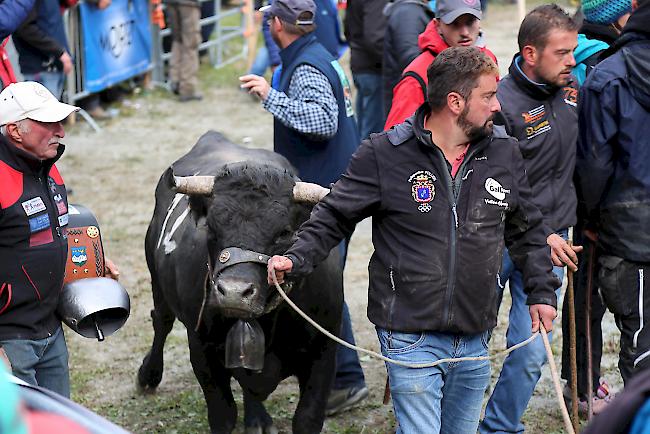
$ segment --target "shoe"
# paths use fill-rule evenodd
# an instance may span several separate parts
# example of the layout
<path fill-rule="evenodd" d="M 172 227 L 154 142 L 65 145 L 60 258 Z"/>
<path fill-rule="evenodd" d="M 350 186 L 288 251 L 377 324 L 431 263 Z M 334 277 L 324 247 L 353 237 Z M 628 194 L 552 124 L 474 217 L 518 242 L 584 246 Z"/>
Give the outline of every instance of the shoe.
<path fill-rule="evenodd" d="M 328 399 L 325 412 L 326 416 L 331 416 L 344 411 L 348 410 L 361 401 L 366 398 L 369 394 L 368 388 L 365 385 L 361 386 L 357 386 L 341 389 L 332 389 Z"/>
<path fill-rule="evenodd" d="M 199 101 L 203 99 L 203 95 L 196 93 L 195 94 L 183 95 L 179 96 L 178 100 L 180 102 Z"/>
<path fill-rule="evenodd" d="M 610 394 L 609 387 L 605 380 L 601 379 L 598 389 L 592 398 L 592 411 L 594 415 L 602 413 L 614 398 L 614 394 Z M 585 419 L 588 417 L 588 403 L 586 398 L 579 398 L 578 407 L 579 416 Z M 563 393 L 566 405 L 570 412 L 571 404 L 571 390 L 567 383 L 564 388 Z"/>

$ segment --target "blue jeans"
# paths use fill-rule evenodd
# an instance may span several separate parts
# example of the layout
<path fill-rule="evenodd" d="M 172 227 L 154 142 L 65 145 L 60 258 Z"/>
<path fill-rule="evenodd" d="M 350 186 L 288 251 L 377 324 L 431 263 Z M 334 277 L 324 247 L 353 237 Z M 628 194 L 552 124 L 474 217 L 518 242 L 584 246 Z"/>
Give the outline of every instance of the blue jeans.
<path fill-rule="evenodd" d="M 541 374 L 542 367 L 547 361 L 545 349 L 541 338 L 537 338 L 528 345 L 509 354 L 505 360 L 498 380 L 485 410 L 485 417 L 480 426 L 480 433 L 517 433 L 524 432 L 525 427 L 521 422 L 521 418 L 526 409 Z M 500 281 L 503 287 L 508 280 L 512 301 L 512 306 L 509 313 L 509 323 L 506 337 L 508 348 L 530 337 L 532 325 L 525 294 L 522 273 L 516 269 L 507 251 L 504 255 L 500 277 Z M 564 274 L 564 267 L 554 267 L 553 271 L 561 281 Z M 503 288 L 497 285 L 500 305 L 503 294 Z M 568 235 L 566 230 L 558 232 L 566 241 Z M 559 301 L 561 288 L 557 288 L 556 293 Z"/>
<path fill-rule="evenodd" d="M 444 363 L 433 368 L 409 368 L 386 363 L 395 414 L 398 424 L 397 434 L 420 434 L 425 433 L 464 434 L 475 433 L 478 427 L 483 397 L 490 378 L 490 361 L 479 361 Z M 487 355 L 487 332 L 474 335 L 467 335 L 437 332 L 405 333 L 376 328 L 383 355 L 392 359 L 412 363 L 424 363 L 431 362 L 444 358 Z"/>
<path fill-rule="evenodd" d="M 48 89 L 59 101 L 62 96 L 65 76 L 62 71 L 43 71 L 38 73 L 32 74 L 23 74 L 25 81 L 34 81 L 38 82 Z"/>
<path fill-rule="evenodd" d="M 68 352 L 63 331 L 60 326 L 52 336 L 38 340 L 26 340 L 20 339 L 0 341 L 0 345 L 5 351 L 12 366 L 13 375 L 30 384 L 40 386 L 55 392 L 67 398 L 70 398 L 70 386 L 68 364 Z"/>
<path fill-rule="evenodd" d="M 383 115 L 382 94 L 382 79 L 381 74 L 365 73 L 353 74 L 353 80 L 357 90 L 356 105 L 357 119 L 360 138 L 362 140 L 368 137 L 370 133 L 381 132 L 383 130 L 385 119 Z"/>
<path fill-rule="evenodd" d="M 258 50 L 256 56 L 248 74 L 252 74 L 260 76 L 264 76 L 265 72 L 270 66 L 270 58 L 268 50 L 266 46 L 262 45 Z"/>

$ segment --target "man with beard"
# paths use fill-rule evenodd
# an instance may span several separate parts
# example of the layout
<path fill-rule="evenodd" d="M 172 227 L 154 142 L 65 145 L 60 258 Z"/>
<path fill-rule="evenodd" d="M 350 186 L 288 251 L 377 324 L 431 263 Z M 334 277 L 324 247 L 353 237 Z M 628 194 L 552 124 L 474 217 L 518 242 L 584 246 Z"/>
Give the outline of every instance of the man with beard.
<path fill-rule="evenodd" d="M 498 85 L 497 95 L 502 108 L 502 119 L 509 135 L 518 139 L 532 191 L 532 200 L 543 216 L 543 227 L 555 267 L 554 271 L 561 282 L 565 264 L 575 271 L 577 267 L 576 253 L 582 249 L 577 246 L 572 247 L 566 242 L 569 227 L 576 223 L 576 197 L 572 179 L 575 160 L 575 148 L 578 131 L 577 116 L 577 91 L 571 72 L 576 63 L 572 53 L 576 47 L 579 23 L 555 4 L 538 6 L 526 16 L 521 25 L 518 36 L 519 53 L 515 55 L 508 74 Z M 525 431 L 521 419 L 541 374 L 542 365 L 547 361 L 542 340 L 537 340 L 509 354 L 505 361 L 498 381 L 487 405 L 484 419 L 480 428 L 481 433 L 509 432 L 513 433 Z M 522 280 L 522 269 L 513 263 L 510 252 L 506 252 L 496 284 L 500 303 L 505 286 L 508 281 L 512 300 L 507 337 L 508 348 L 529 336 L 530 323 L 526 295 L 528 289 Z M 559 298 L 560 288 L 559 284 L 556 289 Z"/>
<path fill-rule="evenodd" d="M 505 244 L 526 279 L 532 325 L 527 335 L 538 330 L 540 320 L 549 331 L 555 316 L 557 278 L 553 274 L 541 214 L 532 203 L 522 157 L 515 140 L 493 126 L 492 118 L 500 109 L 496 94 L 497 66 L 486 54 L 473 47 L 456 47 L 443 51 L 428 69 L 429 83 L 427 101 L 419 108 L 414 117 L 386 132 L 371 135 L 353 156 L 346 172 L 314 209 L 310 219 L 300 228 L 295 244 L 282 256 L 274 256 L 269 262 L 269 283 L 274 272 L 282 282 L 286 272 L 299 275 L 310 271 L 327 256 L 330 249 L 351 233 L 356 223 L 372 215 L 374 252 L 369 265 L 369 289 L 368 318 L 375 324 L 383 355 L 398 361 L 413 364 L 467 356 L 486 356 L 488 333 L 496 324 L 496 292 L 494 284 Z M 484 393 L 490 378 L 489 360 L 441 363 L 434 367 L 417 369 L 387 363 L 389 381 L 399 433 L 476 433 Z"/>

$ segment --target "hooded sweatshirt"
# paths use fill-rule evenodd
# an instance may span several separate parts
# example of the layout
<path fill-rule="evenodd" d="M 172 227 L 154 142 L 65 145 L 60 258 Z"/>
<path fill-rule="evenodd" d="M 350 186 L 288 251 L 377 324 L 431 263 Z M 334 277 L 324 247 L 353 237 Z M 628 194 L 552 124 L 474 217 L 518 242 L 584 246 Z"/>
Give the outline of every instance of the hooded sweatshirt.
<path fill-rule="evenodd" d="M 427 70 L 438 54 L 449 47 L 438 32 L 436 21 L 432 20 L 418 39 L 421 54 L 416 58 L 404 69 L 402 77 L 393 90 L 393 102 L 384 129 L 386 130 L 397 124 L 401 123 L 414 114 L 418 107 L 424 103 L 428 81 Z M 496 57 L 491 51 L 484 47 L 478 47 L 487 54 L 496 62 Z"/>
<path fill-rule="evenodd" d="M 599 64 L 587 78 L 581 91 L 579 116 L 581 126 L 579 133 L 576 166 L 576 178 L 578 193 L 584 202 L 590 221 L 594 223 L 599 234 L 599 243 L 607 253 L 627 260 L 646 263 L 650 263 L 650 136 L 647 129 L 650 124 L 650 26 L 650 3 L 645 3 L 632 14 L 619 39 L 608 51 L 611 55 Z"/>

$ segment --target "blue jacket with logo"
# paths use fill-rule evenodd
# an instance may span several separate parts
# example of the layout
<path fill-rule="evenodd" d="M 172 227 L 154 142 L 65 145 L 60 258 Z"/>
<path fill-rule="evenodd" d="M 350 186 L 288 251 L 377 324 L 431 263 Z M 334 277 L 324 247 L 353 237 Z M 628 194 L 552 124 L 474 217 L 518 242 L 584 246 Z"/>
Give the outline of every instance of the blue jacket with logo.
<path fill-rule="evenodd" d="M 650 5 L 643 5 L 632 14 L 620 38 L 611 48 L 614 54 L 598 64 L 588 77 L 580 93 L 581 103 L 579 117 L 581 126 L 578 143 L 576 173 L 577 184 L 591 221 L 595 222 L 600 244 L 608 253 L 633 261 L 650 263 L 650 132 L 650 59 Z"/>
<path fill-rule="evenodd" d="M 67 247 L 65 228 L 68 222 L 67 197 L 63 181 L 54 163 L 63 152 L 64 146 L 60 144 L 57 156 L 51 160 L 41 161 L 17 148 L 0 135 L 0 340 L 21 339 L 42 339 L 52 334 L 61 324 L 55 313 L 59 294 L 63 284 Z"/>
<path fill-rule="evenodd" d="M 577 199 L 572 179 L 575 165 L 575 153 L 578 130 L 577 113 L 578 93 L 577 86 L 572 82 L 562 88 L 535 83 L 528 79 L 519 67 L 521 57 L 517 54 L 509 68 L 509 74 L 498 83 L 497 97 L 501 105 L 501 116 L 509 135 L 517 139 L 525 164 L 526 170 L 533 194 L 532 200 L 542 213 L 547 235 L 574 225 L 576 221 L 576 213 Z"/>
<path fill-rule="evenodd" d="M 407 332 L 433 331 L 472 334 L 480 333 L 495 327 L 497 314 L 497 279 L 505 244 L 518 267 L 523 271 L 528 304 L 557 305 L 554 289 L 560 285 L 554 275 L 540 213 L 533 204 L 521 154 L 514 139 L 507 136 L 502 128 L 489 136 L 472 142 L 455 178 L 451 177 L 450 166 L 441 150 L 431 141 L 431 133 L 424 129 L 424 118 L 430 111 L 426 103 L 419 108 L 414 117 L 386 132 L 372 135 L 360 145 L 345 173 L 323 200 L 316 205 L 309 220 L 299 230 L 296 241 L 286 254 L 294 262 L 292 273 L 307 273 L 322 261 L 337 243 L 353 232 L 356 223 L 372 215 L 372 238 L 374 250 L 369 266 L 368 318 L 382 328 Z"/>
<path fill-rule="evenodd" d="M 358 144 L 358 132 L 353 114 L 349 92 L 349 85 L 342 69 L 335 58 L 319 43 L 314 35 L 309 34 L 300 38 L 281 51 L 282 63 L 282 73 L 277 90 L 287 93 L 295 67 L 305 64 L 315 67 L 326 76 L 331 86 L 338 105 L 338 130 L 333 137 L 323 140 L 314 139 L 286 126 L 275 118 L 274 124 L 274 150 L 287 158 L 297 170 L 302 180 L 319 184 L 327 187 L 341 176 Z"/>

